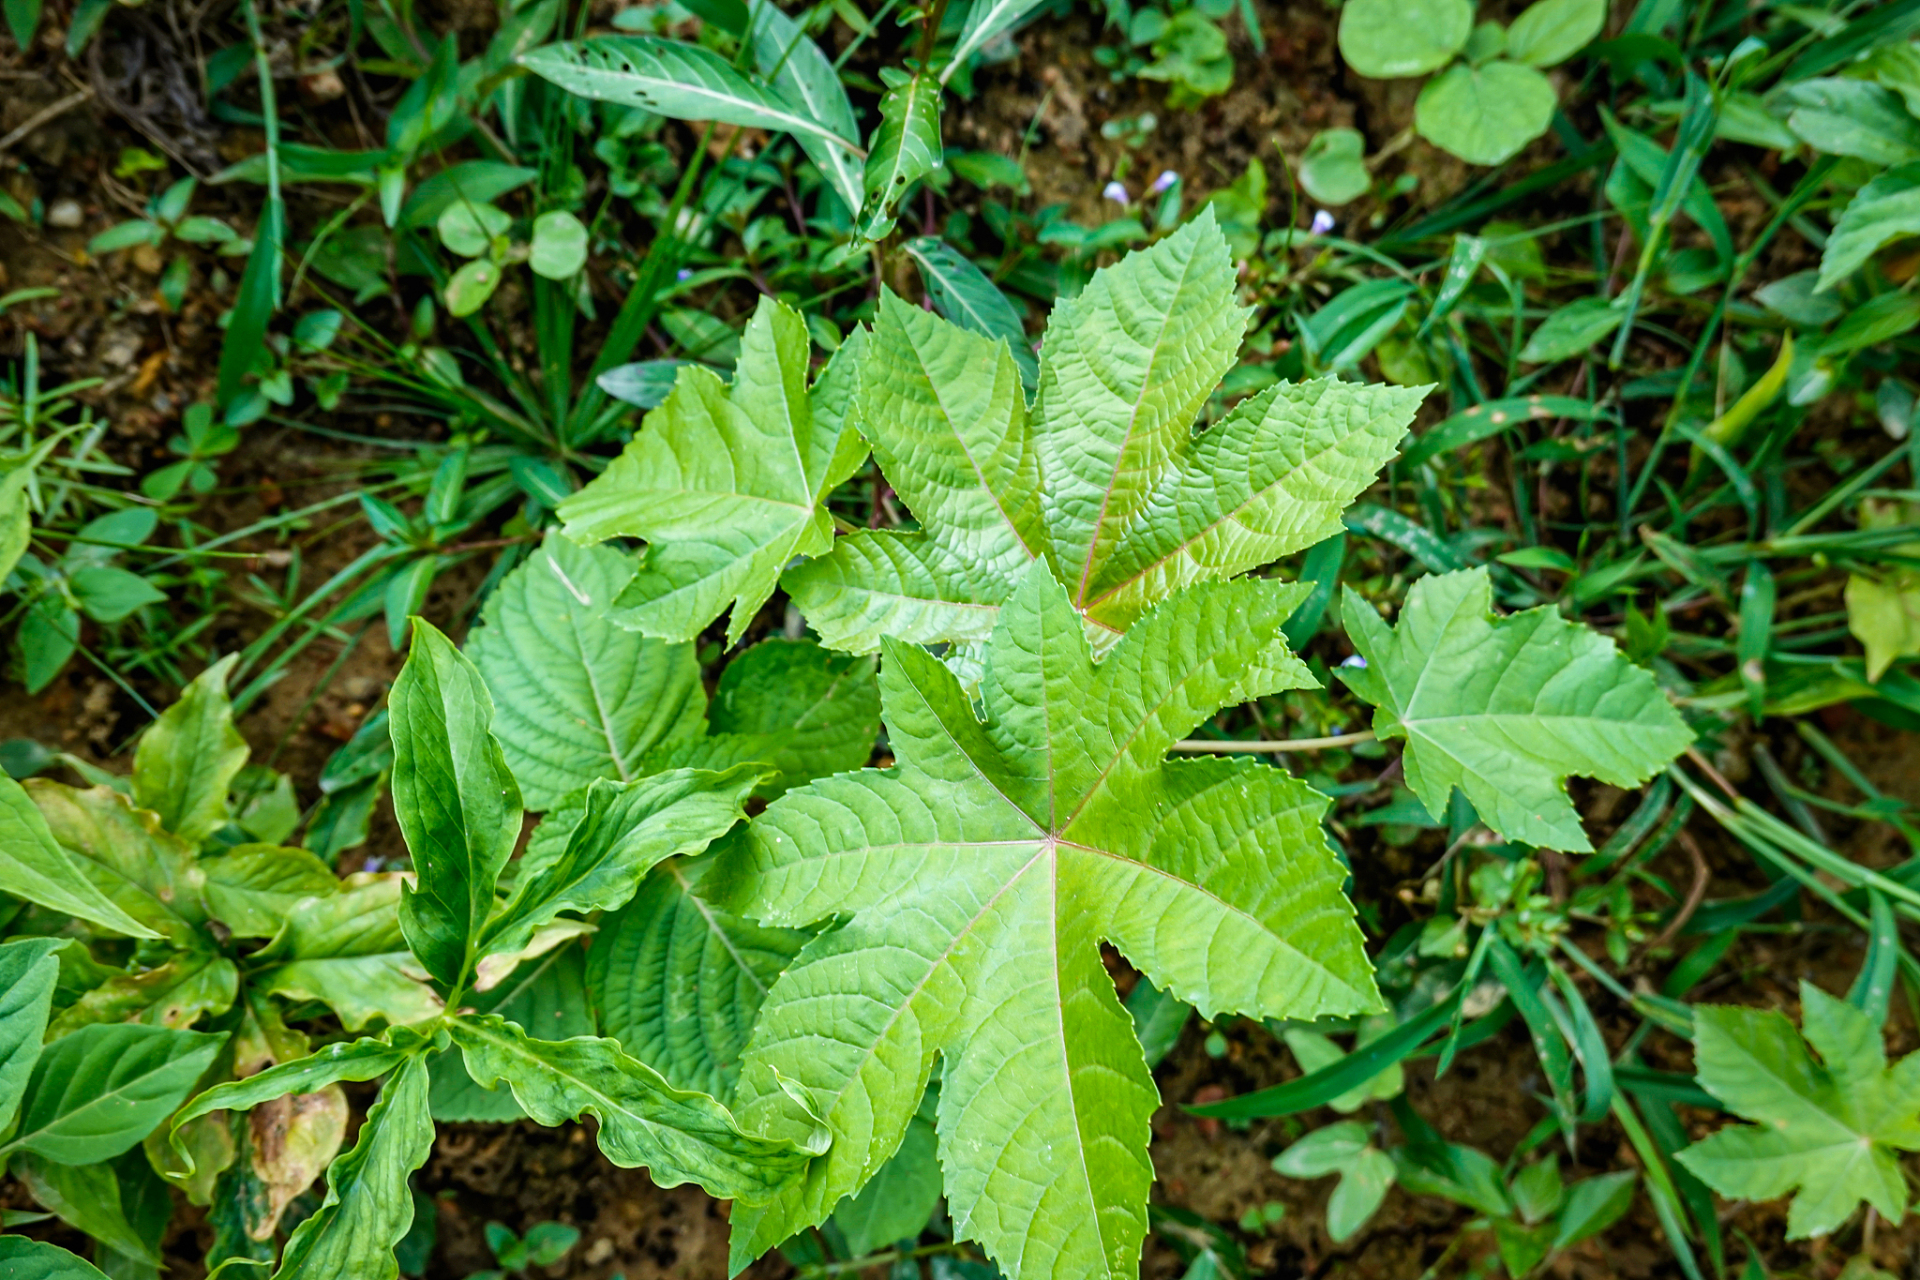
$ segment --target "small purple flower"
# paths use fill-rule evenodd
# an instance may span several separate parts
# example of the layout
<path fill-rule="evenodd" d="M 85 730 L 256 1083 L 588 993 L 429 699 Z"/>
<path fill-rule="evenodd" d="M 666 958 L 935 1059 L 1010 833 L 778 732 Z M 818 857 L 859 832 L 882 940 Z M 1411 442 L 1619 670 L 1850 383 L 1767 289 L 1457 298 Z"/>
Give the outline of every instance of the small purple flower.
<path fill-rule="evenodd" d="M 1124 208 L 1130 205 L 1131 199 L 1126 187 L 1120 182 L 1116 180 L 1108 182 L 1103 191 L 1103 198 L 1116 203 Z"/>
<path fill-rule="evenodd" d="M 1316 236 L 1325 235 L 1333 230 L 1335 224 L 1335 220 L 1332 214 L 1325 210 L 1319 210 L 1315 212 L 1309 231 Z"/>
<path fill-rule="evenodd" d="M 678 281 L 683 282 L 690 280 L 693 275 L 692 269 L 683 267 L 677 270 L 676 277 Z"/>
<path fill-rule="evenodd" d="M 1180 181 L 1180 175 L 1169 169 L 1161 172 L 1149 189 L 1151 194 L 1158 194 L 1163 193 Z"/>
<path fill-rule="evenodd" d="M 1364 657 L 1356 652 L 1344 659 L 1339 665 L 1344 668 L 1352 668 L 1365 669 L 1368 665 Z"/>

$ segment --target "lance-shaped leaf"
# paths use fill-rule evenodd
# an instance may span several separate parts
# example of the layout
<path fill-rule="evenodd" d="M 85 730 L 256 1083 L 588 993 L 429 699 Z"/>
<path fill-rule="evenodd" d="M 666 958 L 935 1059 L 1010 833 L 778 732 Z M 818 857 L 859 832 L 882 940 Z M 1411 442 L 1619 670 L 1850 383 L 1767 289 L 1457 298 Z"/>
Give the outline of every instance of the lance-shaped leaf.
<path fill-rule="evenodd" d="M 1682 1165 L 1729 1199 L 1770 1199 L 1798 1190 L 1788 1212 L 1788 1238 L 1824 1234 L 1840 1227 L 1864 1199 L 1892 1222 L 1903 1216 L 1909 1199 L 1897 1152 L 1920 1150 L 1920 1052 L 1888 1067 L 1880 1028 L 1864 1013 L 1802 981 L 1801 989 L 1804 1041 L 1780 1012 L 1735 1006 L 1698 1006 L 1695 1010 L 1695 1054 L 1699 1083 L 1733 1112 L 1757 1124 L 1729 1126 L 1677 1153 Z"/>
<path fill-rule="evenodd" d="M 256 967 L 249 980 L 261 991 L 298 1000 L 316 1000 L 330 1006 L 349 1030 L 358 1030 L 378 1018 L 396 1026 L 422 1021 L 443 1011 L 441 1000 L 425 983 L 425 973 L 407 947 L 398 912 L 404 881 L 398 874 L 359 873 L 344 880 L 336 894 L 302 901 L 288 913 L 281 931 L 250 959 Z"/>
<path fill-rule="evenodd" d="M 119 974 L 93 988 L 54 1018 L 50 1029 L 55 1036 L 63 1036 L 88 1024 L 136 1021 L 152 1026 L 184 1028 L 192 1026 L 204 1013 L 219 1014 L 231 1007 L 238 993 L 239 972 L 232 960 L 206 950 L 191 949 L 179 952 L 154 967 L 132 973 Z"/>
<path fill-rule="evenodd" d="M 62 944 L 56 939 L 29 939 L 14 940 L 0 946 L 0 1133 L 10 1127 L 33 1066 L 40 1054 L 60 965 L 55 953 Z"/>
<path fill-rule="evenodd" d="M 550 1126 L 574 1121 L 591 1113 L 598 1122 L 597 1140 L 604 1154 L 620 1167 L 646 1167 L 655 1183 L 668 1187 L 694 1181 L 716 1197 L 759 1203 L 797 1176 L 808 1157 L 792 1143 L 744 1133 L 727 1109 L 705 1095 L 678 1090 L 607 1038 L 581 1037 L 563 1041 L 539 1041 L 498 1016 L 482 1015 L 451 1020 L 448 1027 L 474 1081 L 491 1089 L 505 1082 L 522 1108 L 537 1122 Z"/>
<path fill-rule="evenodd" d="M 700 736 L 704 696 L 698 663 L 691 646 L 666 644 L 615 625 L 609 618 L 613 603 L 638 569 L 638 560 L 608 547 L 583 547 L 555 532 L 490 595 L 466 648 L 496 702 L 495 731 L 528 808 L 549 811 L 566 795 L 601 777 L 626 782 L 641 775 L 641 758 L 657 746 Z"/>
<path fill-rule="evenodd" d="M 1487 572 L 1476 569 L 1423 578 L 1414 584 L 1395 626 L 1389 628 L 1365 601 L 1351 597 L 1343 612 L 1352 641 L 1367 665 L 1340 669 L 1341 678 L 1376 709 L 1374 727 L 1381 737 L 1405 739 L 1404 767 L 1408 784 L 1436 818 L 1445 813 L 1451 789 L 1458 787 L 1488 826 L 1507 838 L 1564 851 L 1592 849 L 1563 785 L 1567 777 L 1582 774 L 1622 788 L 1636 786 L 1686 748 L 1694 737 L 1648 671 L 1629 662 L 1605 636 L 1565 620 L 1550 606 L 1496 618 Z"/>
<path fill-rule="evenodd" d="M 55 1245 L 14 1235 L 0 1235 L 0 1272 L 13 1280 L 108 1280 L 104 1273 L 85 1261 Z"/>
<path fill-rule="evenodd" d="M 755 0 L 749 14 L 749 35 L 758 72 L 769 79 L 780 95 L 822 124 L 836 137 L 831 140 L 816 133 L 800 132 L 792 135 L 810 160 L 817 166 L 851 216 L 859 211 L 863 197 L 862 171 L 856 155 L 840 139 L 855 139 L 859 133 L 850 101 L 836 68 L 817 43 L 806 35 L 800 24 L 766 0 Z"/>
<path fill-rule="evenodd" d="M 412 1225 L 415 1207 L 408 1178 L 430 1155 L 435 1131 L 427 1105 L 428 1075 L 424 1059 L 413 1055 L 398 1067 L 369 1111 L 354 1147 L 333 1162 L 328 1171 L 328 1193 L 320 1207 L 294 1230 L 284 1249 L 274 1280 L 393 1280 L 399 1273 L 393 1250 Z"/>
<path fill-rule="evenodd" d="M 1042 562 L 1003 609 L 985 652 L 983 725 L 954 675 L 927 651 L 889 640 L 881 672 L 886 724 L 898 767 L 819 780 L 774 802 L 714 869 L 721 904 L 774 925 L 802 926 L 836 916 L 846 922 L 811 941 L 769 993 L 745 1059 L 737 1099 L 744 1122 L 771 1133 L 796 1135 L 820 1115 L 834 1138 L 800 1183 L 758 1212 L 735 1210 L 735 1266 L 823 1218 L 894 1153 L 939 1056 L 944 1062 L 938 1117 L 941 1162 L 956 1233 L 980 1242 L 1010 1278 L 1133 1276 L 1146 1226 L 1148 1121 L 1158 1100 L 1140 1046 L 1099 955 L 1102 941 L 1204 1016 L 1307 1017 L 1380 1008 L 1336 861 L 1319 827 L 1326 799 L 1280 770 L 1255 761 L 1164 761 L 1169 746 L 1219 707 L 1313 681 L 1282 640 L 1280 626 L 1308 589 L 1264 580 L 1197 586 L 1145 615 L 1098 665 L 1066 592 Z"/>
<path fill-rule="evenodd" d="M 855 143 L 782 94 L 746 77 L 718 54 L 700 45 L 649 36 L 600 36 L 581 41 L 546 45 L 521 56 L 519 62 L 537 75 L 579 96 L 644 107 L 655 114 L 677 119 L 711 121 L 779 131 L 810 137 L 857 155 L 863 154 Z"/>
<path fill-rule="evenodd" d="M 234 778 L 248 762 L 249 748 L 233 724 L 232 709 L 226 690 L 226 678 L 238 658 L 238 654 L 226 657 L 203 671 L 143 734 L 137 747 L 132 778 L 134 803 L 159 815 L 161 826 L 197 847 L 228 820 L 228 796 Z"/>
<path fill-rule="evenodd" d="M 226 1036 L 129 1024 L 95 1024 L 49 1044 L 34 1065 L 21 1106 L 18 1126 L 6 1149 L 21 1149 L 64 1163 L 84 1164 L 111 1159 L 136 1145 L 181 1104 L 226 1040 Z"/>
<path fill-rule="evenodd" d="M 721 772 L 681 768 L 625 784 L 597 780 L 586 794 L 586 811 L 556 859 L 540 865 L 522 865 L 511 897 L 485 930 L 480 947 L 486 952 L 510 953 L 527 945 L 535 930 L 564 911 L 586 912 L 619 908 L 633 895 L 644 873 L 666 858 L 698 852 L 744 816 L 745 801 L 766 772 L 750 763 Z"/>
<path fill-rule="evenodd" d="M 881 119 L 873 132 L 863 176 L 865 193 L 861 230 L 866 239 L 878 241 L 891 233 L 895 222 L 895 209 L 910 187 L 943 164 L 940 124 L 940 83 L 930 74 L 922 72 L 887 89 L 879 105 Z"/>
<path fill-rule="evenodd" d="M 993 339 L 1005 339 L 1029 391 L 1039 383 L 1038 362 L 1019 313 L 994 281 L 958 250 L 937 237 L 925 236 L 906 241 L 902 247 L 918 266 L 929 299 L 942 316 L 965 328 Z"/>
<path fill-rule="evenodd" d="M 966 22 L 948 64 L 941 74 L 942 84 L 991 41 L 1009 31 L 1028 13 L 1038 6 L 1040 0 L 977 0 L 968 10 Z"/>
<path fill-rule="evenodd" d="M 810 338 L 801 314 L 765 296 L 742 337 L 741 353 L 731 387 L 704 366 L 684 366 L 666 403 L 647 415 L 641 431 L 602 475 L 558 507 L 568 536 L 591 543 L 618 535 L 644 538 L 650 543 L 645 564 L 620 595 L 621 624 L 666 640 L 690 640 L 731 605 L 727 643 L 736 644 L 793 556 L 824 553 L 832 543 L 832 522 L 824 504 L 826 495 L 856 469 L 865 456 L 866 444 L 847 422 L 861 340 L 857 337 L 842 346 L 809 391 L 807 384 Z"/>
<path fill-rule="evenodd" d="M 416 1037 L 396 1044 L 391 1036 L 335 1043 L 307 1056 L 271 1066 L 241 1080 L 227 1081 L 198 1095 L 174 1117 L 170 1137 L 174 1148 L 184 1158 L 189 1171 L 193 1166 L 189 1148 L 182 1141 L 183 1130 L 197 1118 L 222 1110 L 246 1111 L 277 1098 L 294 1094 L 315 1093 L 342 1082 L 365 1082 L 391 1073 L 407 1061 L 424 1044 Z"/>
<path fill-rule="evenodd" d="M 24 787 L 53 837 L 83 873 L 115 906 L 151 931 L 183 947 L 193 946 L 207 918 L 204 901 L 205 875 L 188 843 L 162 828 L 157 814 L 134 806 L 131 800 L 106 784 L 82 790 L 42 779 L 30 779 Z"/>
<path fill-rule="evenodd" d="M 160 933 L 131 916 L 86 877 L 56 839 L 46 819 L 27 792 L 10 777 L 0 771 L 0 890 L 44 907 L 118 933 L 141 938 L 158 938 Z"/>
<path fill-rule="evenodd" d="M 495 1014 L 548 1040 L 595 1034 L 597 1030 L 584 977 L 585 955 L 579 946 L 562 946 L 518 966 L 504 981 L 471 997 L 471 1007 L 477 1012 Z M 430 1059 L 432 1082 L 430 1101 L 434 1118 L 439 1121 L 477 1121 L 501 1123 L 526 1118 L 509 1090 L 485 1090 L 471 1080 L 458 1051 L 450 1048 Z"/>
<path fill-rule="evenodd" d="M 479 934 L 493 908 L 495 883 L 517 840 L 521 821 L 520 795 L 497 740 L 491 735 L 492 701 L 478 672 L 441 632 L 429 624 L 416 621 L 411 652 L 390 696 L 390 726 L 395 752 L 392 779 L 395 811 L 413 860 L 418 885 L 403 888 L 400 910 L 401 931 L 428 972 L 451 989 L 464 985 L 477 958 Z"/>
<path fill-rule="evenodd" d="M 1112 638 L 1155 603 L 1194 581 L 1224 579 L 1319 542 L 1340 529 L 1340 514 L 1392 454 L 1425 391 L 1323 381 L 1276 386 L 1244 401 L 1207 431 L 1194 432 L 1195 418 L 1235 358 L 1249 313 L 1237 305 L 1228 246 L 1208 213 L 1172 235 L 1096 274 L 1082 294 L 1055 307 L 1042 348 L 1038 396 L 1029 409 L 1008 347 L 887 296 L 868 343 L 858 417 L 890 482 L 921 523 L 920 532 L 858 533 L 839 539 L 830 555 L 788 571 L 784 584 L 829 645 L 860 652 L 876 649 L 882 636 L 926 642 L 983 639 L 1028 562 L 1045 557 L 1089 625 Z"/>
<path fill-rule="evenodd" d="M 764 926 L 711 905 L 695 891 L 714 860 L 712 856 L 674 861 L 652 870 L 630 903 L 601 919 L 588 956 L 587 978 L 603 1032 L 619 1041 L 627 1052 L 657 1070 L 674 1086 L 729 1100 L 739 1073 L 740 1059 L 767 991 L 814 931 Z"/>

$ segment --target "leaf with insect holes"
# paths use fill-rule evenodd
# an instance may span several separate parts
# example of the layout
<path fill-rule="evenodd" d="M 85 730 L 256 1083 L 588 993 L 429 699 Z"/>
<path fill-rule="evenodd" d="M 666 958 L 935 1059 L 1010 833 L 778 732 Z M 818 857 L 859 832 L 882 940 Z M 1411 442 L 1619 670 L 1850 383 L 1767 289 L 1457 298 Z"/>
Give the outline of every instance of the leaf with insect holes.
<path fill-rule="evenodd" d="M 1281 639 L 1280 626 L 1308 589 L 1269 581 L 1200 584 L 1152 610 L 1097 664 L 1067 590 L 1037 561 L 1003 608 L 986 647 L 983 723 L 954 675 L 923 648 L 888 640 L 880 680 L 894 768 L 839 775 L 787 793 L 723 851 L 708 878 L 719 905 L 781 928 L 843 921 L 809 942 L 769 992 L 746 1053 L 735 1104 L 748 1127 L 801 1140 L 823 1119 L 834 1143 L 765 1208 L 734 1211 L 734 1266 L 825 1218 L 899 1147 L 938 1056 L 944 1063 L 938 1118 L 940 1154 L 956 1234 L 979 1241 L 1009 1277 L 1134 1275 L 1146 1226 L 1148 1121 L 1158 1101 L 1137 1038 L 1099 957 L 1102 941 L 1206 1016 L 1307 1017 L 1380 1008 L 1336 861 L 1319 827 L 1326 800 L 1282 771 L 1252 760 L 1165 761 L 1170 745 L 1219 707 L 1313 681 Z"/>
<path fill-rule="evenodd" d="M 1383 739 L 1403 739 L 1406 782 L 1436 819 L 1446 814 L 1451 790 L 1458 788 L 1489 827 L 1508 839 L 1559 850 L 1586 851 L 1592 848 L 1563 784 L 1576 773 L 1620 787 L 1635 787 L 1690 745 L 1694 736 L 1648 671 L 1629 662 L 1609 639 L 1542 607 L 1503 617 L 1493 616 L 1491 581 L 1483 568 L 1425 577 L 1414 583 L 1396 625 L 1389 628 L 1367 602 L 1350 593 L 1342 615 L 1365 666 L 1340 668 L 1339 675 L 1361 698 L 1375 706 L 1374 728 Z"/>
<path fill-rule="evenodd" d="M 1758 1123 L 1726 1127 L 1677 1153 L 1682 1165 L 1728 1199 L 1773 1199 L 1798 1189 L 1788 1212 L 1787 1234 L 1790 1239 L 1828 1233 L 1843 1225 L 1863 1199 L 1893 1223 L 1903 1217 L 1909 1196 L 1896 1152 L 1920 1150 L 1920 1054 L 1911 1054 L 1888 1067 L 1880 1028 L 1864 1013 L 1802 981 L 1801 990 L 1804 1039 L 1778 1011 L 1734 1006 L 1697 1006 L 1694 1011 L 1696 1069 L 1700 1085 L 1740 1116 Z"/>
<path fill-rule="evenodd" d="M 783 583 L 828 645 L 857 652 L 872 652 L 884 636 L 921 642 L 985 640 L 998 608 L 1037 558 L 1050 564 L 1085 623 L 1108 643 L 1157 602 L 1192 582 L 1227 578 L 1315 543 L 1340 530 L 1340 513 L 1392 455 L 1425 391 L 1327 381 L 1276 385 L 1244 401 L 1202 433 L 1194 420 L 1235 360 L 1248 315 L 1235 301 L 1233 263 L 1210 211 L 1095 277 L 1084 291 L 1055 307 L 1041 351 L 1039 394 L 1030 408 L 1008 347 L 886 295 L 867 345 L 858 418 L 890 483 L 921 523 L 918 532 L 858 532 L 838 539 L 829 555 L 787 571 Z"/>
<path fill-rule="evenodd" d="M 891 233 L 895 223 L 894 209 L 912 185 L 943 165 L 940 125 L 941 84 L 931 75 L 923 73 L 890 87 L 878 104 L 881 118 L 872 135 L 864 173 L 865 199 L 862 210 L 861 234 L 870 240 L 881 240 Z"/>
<path fill-rule="evenodd" d="M 568 537 L 593 544 L 615 536 L 645 538 L 649 544 L 646 561 L 617 599 L 617 621 L 653 637 L 688 642 L 731 606 L 727 643 L 736 644 L 772 592 L 783 567 L 796 556 L 821 554 L 832 546 L 832 524 L 824 499 L 864 461 L 866 445 L 848 421 L 861 338 L 845 342 L 810 389 L 808 383 L 810 336 L 801 314 L 764 296 L 742 338 L 741 354 L 731 386 L 704 367 L 683 367 L 666 402 L 647 416 L 638 435 L 599 477 L 558 506 Z"/>

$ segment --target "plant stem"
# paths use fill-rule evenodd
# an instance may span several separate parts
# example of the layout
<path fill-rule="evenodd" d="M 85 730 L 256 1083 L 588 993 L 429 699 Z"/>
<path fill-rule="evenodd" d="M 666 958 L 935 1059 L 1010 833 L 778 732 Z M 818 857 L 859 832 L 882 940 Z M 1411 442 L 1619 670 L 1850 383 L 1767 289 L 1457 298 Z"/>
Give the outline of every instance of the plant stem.
<path fill-rule="evenodd" d="M 1376 740 L 1376 735 L 1372 730 L 1326 737 L 1283 740 L 1260 740 L 1250 741 L 1191 739 L 1175 742 L 1171 749 L 1177 752 L 1192 753 L 1215 752 L 1275 754 L 1297 752 L 1306 752 L 1338 748 Z"/>

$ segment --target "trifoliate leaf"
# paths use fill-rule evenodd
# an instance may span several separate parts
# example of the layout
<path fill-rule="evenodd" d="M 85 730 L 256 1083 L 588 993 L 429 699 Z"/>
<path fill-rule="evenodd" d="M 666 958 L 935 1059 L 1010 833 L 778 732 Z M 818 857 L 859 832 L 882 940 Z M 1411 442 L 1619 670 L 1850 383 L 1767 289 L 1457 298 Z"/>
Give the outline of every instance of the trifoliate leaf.
<path fill-rule="evenodd" d="M 1801 989 L 1804 1040 L 1778 1011 L 1732 1006 L 1696 1006 L 1694 1013 L 1696 1067 L 1699 1083 L 1735 1113 L 1757 1124 L 1726 1127 L 1677 1154 L 1682 1165 L 1727 1198 L 1772 1199 L 1799 1188 L 1788 1212 L 1788 1238 L 1828 1233 L 1842 1225 L 1864 1199 L 1890 1221 L 1899 1221 L 1907 1206 L 1907 1188 L 1896 1152 L 1920 1150 L 1920 1054 L 1910 1054 L 1889 1069 L 1880 1030 L 1866 1014 L 1804 982 Z"/>
<path fill-rule="evenodd" d="M 1384 739 L 1405 739 L 1404 769 L 1408 784 L 1436 819 L 1445 814 L 1452 788 L 1458 787 L 1488 826 L 1507 838 L 1551 849 L 1585 851 L 1592 848 L 1563 786 L 1569 775 L 1589 776 L 1619 787 L 1636 786 L 1691 744 L 1693 735 L 1647 671 L 1630 663 L 1605 636 L 1566 621 L 1549 606 L 1501 618 L 1492 614 L 1491 584 L 1484 568 L 1421 578 L 1411 589 L 1396 626 L 1389 628 L 1367 602 L 1350 594 L 1342 614 L 1365 667 L 1341 667 L 1340 677 L 1375 708 L 1374 729 Z"/>
<path fill-rule="evenodd" d="M 1317 542 L 1340 530 L 1340 513 L 1392 454 L 1424 392 L 1325 380 L 1272 386 L 1196 435 L 1194 420 L 1235 358 L 1249 314 L 1235 303 L 1233 263 L 1210 212 L 1099 274 L 1078 297 L 1056 306 L 1042 347 L 1040 389 L 1031 409 L 1007 346 L 885 296 L 862 369 L 859 418 L 891 483 L 922 525 L 920 532 L 857 533 L 838 539 L 830 555 L 789 571 L 783 583 L 828 645 L 857 652 L 874 651 L 883 636 L 922 642 L 986 639 L 998 608 L 1036 558 L 1047 560 L 1086 622 L 1112 639 L 1161 598 L 1192 582 L 1226 578 Z"/>
<path fill-rule="evenodd" d="M 810 339 L 801 313 L 764 296 L 742 339 L 741 354 L 731 387 L 704 366 L 683 366 L 666 403 L 646 416 L 642 430 L 601 476 L 558 506 L 568 536 L 587 543 L 622 535 L 650 542 L 645 565 L 619 596 L 621 624 L 662 639 L 689 641 L 730 606 L 728 644 L 737 643 L 773 590 L 782 568 L 795 556 L 822 554 L 832 543 L 832 522 L 823 500 L 859 466 L 866 444 L 846 423 L 861 339 L 845 342 L 810 390 L 807 385 Z"/>
<path fill-rule="evenodd" d="M 1137 1039 L 1099 957 L 1106 941 L 1156 983 L 1204 1012 L 1304 1018 L 1380 1007 L 1335 860 L 1318 825 L 1326 800 L 1282 771 L 1257 761 L 1164 761 L 1169 746 L 1220 706 L 1312 681 L 1281 640 L 1280 626 L 1308 589 L 1269 581 L 1202 584 L 1147 613 L 1098 665 L 1067 590 L 1038 562 L 1003 608 L 985 649 L 984 724 L 954 675 L 927 651 L 889 639 L 882 668 L 883 707 L 897 766 L 822 779 L 776 800 L 714 866 L 721 904 L 777 926 L 844 920 L 809 943 L 769 993 L 745 1059 L 737 1100 L 745 1124 L 802 1141 L 820 1116 L 834 1140 L 798 1183 L 761 1210 L 735 1210 L 733 1256 L 737 1266 L 827 1215 L 897 1150 L 939 1056 L 945 1065 L 938 1114 L 940 1159 L 956 1234 L 979 1241 L 1009 1277 L 1134 1275 L 1146 1223 L 1148 1121 L 1158 1100 Z"/>

